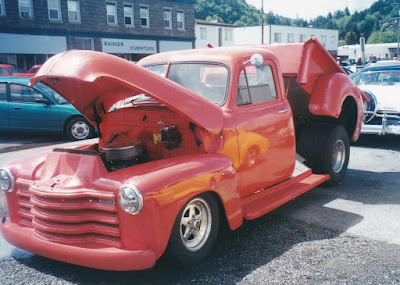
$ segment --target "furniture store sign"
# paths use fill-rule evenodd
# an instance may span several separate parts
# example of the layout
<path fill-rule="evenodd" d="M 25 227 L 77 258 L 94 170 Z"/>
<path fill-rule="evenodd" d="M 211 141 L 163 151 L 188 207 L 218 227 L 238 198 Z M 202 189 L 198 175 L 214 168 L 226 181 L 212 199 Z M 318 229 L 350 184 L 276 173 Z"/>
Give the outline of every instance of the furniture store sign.
<path fill-rule="evenodd" d="M 108 53 L 122 53 L 127 54 L 125 53 L 140 54 L 153 54 L 157 52 L 156 41 L 146 40 L 138 40 L 120 39 L 102 38 L 102 51 Z"/>

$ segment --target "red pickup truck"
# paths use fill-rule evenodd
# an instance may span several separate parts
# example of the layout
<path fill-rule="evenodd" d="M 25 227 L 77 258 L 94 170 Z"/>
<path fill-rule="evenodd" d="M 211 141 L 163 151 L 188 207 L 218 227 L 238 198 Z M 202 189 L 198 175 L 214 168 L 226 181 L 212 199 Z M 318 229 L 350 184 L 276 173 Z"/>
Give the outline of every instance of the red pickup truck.
<path fill-rule="evenodd" d="M 114 56 L 92 51 L 70 51 L 54 56 L 45 63 L 31 83 L 43 82 L 64 96 L 99 129 L 99 141 L 82 146 L 55 149 L 21 158 L 9 163 L 0 170 L 0 186 L 6 197 L 10 217 L 2 217 L 1 231 L 7 241 L 30 252 L 65 262 L 106 270 L 138 270 L 152 267 L 158 258 L 165 253 L 179 264 L 189 264 L 204 259 L 215 244 L 220 223 L 225 218 L 231 230 L 241 227 L 244 219 L 255 219 L 324 182 L 334 184 L 342 182 L 349 160 L 349 141 L 355 141 L 359 136 L 363 114 L 362 93 L 317 40 L 312 39 L 304 43 L 286 45 L 218 48 L 162 53 L 147 57 L 136 65 Z"/>

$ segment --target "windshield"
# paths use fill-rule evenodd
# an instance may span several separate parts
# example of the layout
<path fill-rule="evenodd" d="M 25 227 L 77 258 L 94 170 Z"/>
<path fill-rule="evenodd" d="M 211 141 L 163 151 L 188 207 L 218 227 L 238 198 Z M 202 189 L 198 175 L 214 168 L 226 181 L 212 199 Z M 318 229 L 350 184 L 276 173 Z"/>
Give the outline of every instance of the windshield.
<path fill-rule="evenodd" d="M 156 65 L 144 67 L 147 69 L 163 77 L 165 77 L 165 75 L 167 68 L 167 64 L 163 64 L 159 65 Z"/>
<path fill-rule="evenodd" d="M 393 70 L 389 71 L 381 71 L 371 72 L 361 73 L 355 76 L 354 78 L 354 82 L 358 85 L 400 85 L 400 70 L 391 71 Z"/>
<path fill-rule="evenodd" d="M 38 82 L 37 87 L 43 91 L 49 96 L 55 100 L 58 104 L 65 104 L 69 102 L 65 99 L 55 91 L 49 87 L 41 83 L 39 83 Z"/>
<path fill-rule="evenodd" d="M 208 63 L 175 63 L 170 66 L 168 73 L 167 78 L 187 88 L 208 100 L 219 105 L 224 104 L 228 83 L 228 71 L 227 67 L 221 65 Z M 167 64 L 144 67 L 147 69 L 160 75 L 164 75 L 166 71 Z"/>

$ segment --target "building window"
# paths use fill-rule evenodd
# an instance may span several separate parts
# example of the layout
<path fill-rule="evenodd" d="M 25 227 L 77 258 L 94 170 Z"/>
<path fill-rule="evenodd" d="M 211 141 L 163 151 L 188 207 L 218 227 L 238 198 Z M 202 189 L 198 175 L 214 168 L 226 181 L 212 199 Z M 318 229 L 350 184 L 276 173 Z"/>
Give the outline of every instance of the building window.
<path fill-rule="evenodd" d="M 18 0 L 19 8 L 19 12 L 20 18 L 28 19 L 32 19 L 33 17 L 33 13 L 31 0 Z"/>
<path fill-rule="evenodd" d="M 48 4 L 48 7 L 49 19 L 52 20 L 58 21 L 61 20 L 62 16 L 61 15 L 61 9 L 59 0 L 47 0 Z"/>
<path fill-rule="evenodd" d="M 141 26 L 144 27 L 149 27 L 149 14 L 148 7 L 146 6 L 140 6 L 140 16 Z"/>
<path fill-rule="evenodd" d="M 335 44 L 336 38 L 335 36 L 331 36 L 331 44 Z"/>
<path fill-rule="evenodd" d="M 274 33 L 274 42 L 279 43 L 281 42 L 281 33 Z"/>
<path fill-rule="evenodd" d="M 224 33 L 224 40 L 227 41 L 232 41 L 232 30 L 228 29 L 226 29 Z"/>
<path fill-rule="evenodd" d="M 177 28 L 180 30 L 184 30 L 185 28 L 185 21 L 184 12 L 182 11 L 177 11 Z"/>
<path fill-rule="evenodd" d="M 203 40 L 207 40 L 207 29 L 205 28 L 200 28 L 200 39 Z"/>
<path fill-rule="evenodd" d="M 164 8 L 163 11 L 164 27 L 166 29 L 172 29 L 172 10 L 168 8 Z"/>
<path fill-rule="evenodd" d="M 305 41 L 305 34 L 300 34 L 299 37 L 299 42 L 302 43 Z"/>
<path fill-rule="evenodd" d="M 92 38 L 77 38 L 79 37 L 75 38 L 75 47 L 76 49 L 85 50 L 92 50 L 94 49 L 93 40 Z"/>
<path fill-rule="evenodd" d="M 80 22 L 81 20 L 80 13 L 80 9 L 79 0 L 68 0 L 68 17 L 70 22 Z"/>
<path fill-rule="evenodd" d="M 294 41 L 294 34 L 293 33 L 289 33 L 288 36 L 288 43 L 293 43 Z"/>
<path fill-rule="evenodd" d="M 134 26 L 134 17 L 133 6 L 129 4 L 124 4 L 124 24 L 127 26 Z"/>
<path fill-rule="evenodd" d="M 326 35 L 322 35 L 321 38 L 321 42 L 325 48 L 326 42 Z"/>
<path fill-rule="evenodd" d="M 0 0 L 0 16 L 4 16 L 6 15 L 5 10 L 5 5 L 4 0 Z"/>
<path fill-rule="evenodd" d="M 116 11 L 117 11 L 116 7 L 116 3 L 106 3 L 107 17 L 107 23 L 110 25 L 116 25 L 117 23 L 117 16 Z"/>

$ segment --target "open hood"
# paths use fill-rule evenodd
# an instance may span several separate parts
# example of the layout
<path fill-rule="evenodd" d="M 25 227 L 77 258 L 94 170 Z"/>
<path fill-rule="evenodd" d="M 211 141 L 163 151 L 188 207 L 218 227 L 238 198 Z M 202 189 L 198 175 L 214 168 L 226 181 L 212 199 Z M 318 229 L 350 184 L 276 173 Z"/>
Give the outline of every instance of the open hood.
<path fill-rule="evenodd" d="M 188 89 L 168 79 L 159 76 L 154 73 L 123 59 L 105 53 L 90 51 L 81 51 L 73 50 L 56 55 L 46 61 L 37 74 L 31 80 L 31 85 L 41 82 L 56 90 L 87 118 L 94 123 L 103 117 L 114 103 L 126 98 L 139 94 L 145 94 L 162 103 L 173 110 L 214 134 L 221 132 L 223 121 L 223 114 L 220 107 Z"/>

